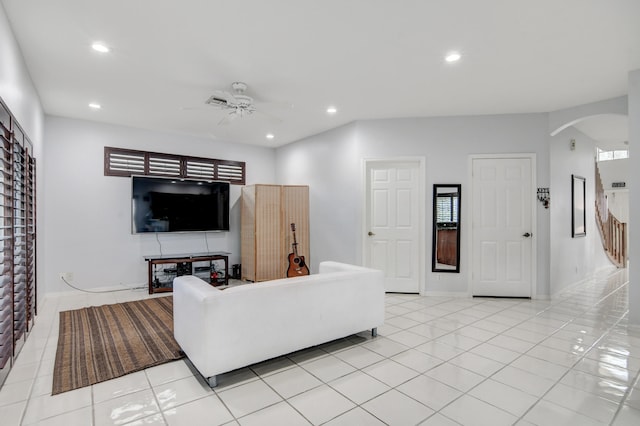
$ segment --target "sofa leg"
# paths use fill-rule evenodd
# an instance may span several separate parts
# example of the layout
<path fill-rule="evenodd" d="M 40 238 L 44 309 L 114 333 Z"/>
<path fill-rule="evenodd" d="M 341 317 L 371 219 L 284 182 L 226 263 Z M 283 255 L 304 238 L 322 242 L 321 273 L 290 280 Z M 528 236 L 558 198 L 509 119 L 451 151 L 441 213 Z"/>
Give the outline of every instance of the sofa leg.
<path fill-rule="evenodd" d="M 372 327 L 371 332 L 372 337 L 377 337 L 377 328 L 373 328 Z"/>
<path fill-rule="evenodd" d="M 217 376 L 210 376 L 212 377 L 208 377 L 207 380 L 210 387 L 213 388 L 217 386 Z"/>

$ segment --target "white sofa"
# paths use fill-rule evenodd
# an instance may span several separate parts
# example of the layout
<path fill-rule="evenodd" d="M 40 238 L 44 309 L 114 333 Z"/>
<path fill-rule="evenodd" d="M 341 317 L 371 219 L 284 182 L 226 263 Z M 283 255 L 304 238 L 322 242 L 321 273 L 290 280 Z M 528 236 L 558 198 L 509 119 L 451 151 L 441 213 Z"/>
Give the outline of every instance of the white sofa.
<path fill-rule="evenodd" d="M 376 270 L 335 262 L 321 262 L 318 274 L 236 286 L 221 290 L 194 276 L 182 276 L 175 279 L 173 289 L 174 333 L 176 340 L 198 371 L 208 380 L 211 387 L 216 387 L 216 376 L 232 370 L 370 329 L 375 337 L 377 327 L 384 323 L 384 301 L 383 272 Z"/>

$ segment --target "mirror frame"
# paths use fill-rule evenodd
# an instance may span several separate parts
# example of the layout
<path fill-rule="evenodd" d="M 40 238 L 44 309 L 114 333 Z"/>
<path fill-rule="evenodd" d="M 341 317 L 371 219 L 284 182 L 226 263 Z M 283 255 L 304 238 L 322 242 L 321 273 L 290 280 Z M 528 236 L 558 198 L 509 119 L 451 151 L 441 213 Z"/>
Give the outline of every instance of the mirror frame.
<path fill-rule="evenodd" d="M 432 272 L 445 273 L 460 273 L 460 248 L 461 234 L 460 229 L 461 225 L 460 221 L 461 203 L 461 184 L 433 184 L 433 215 L 432 219 L 433 223 L 432 232 L 433 232 L 432 239 Z M 454 192 L 457 192 L 458 196 L 457 222 L 456 249 L 456 264 L 454 269 L 445 269 L 437 267 L 437 234 L 438 230 L 437 223 L 437 207 L 438 189 L 449 188 Z"/>

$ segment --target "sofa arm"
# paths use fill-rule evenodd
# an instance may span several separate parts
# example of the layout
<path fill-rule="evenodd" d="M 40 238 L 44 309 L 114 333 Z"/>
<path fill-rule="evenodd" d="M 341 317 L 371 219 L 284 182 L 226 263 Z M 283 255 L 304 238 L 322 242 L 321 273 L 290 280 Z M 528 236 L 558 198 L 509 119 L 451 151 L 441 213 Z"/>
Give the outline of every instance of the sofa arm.
<path fill-rule="evenodd" d="M 200 359 L 208 356 L 203 350 L 202 338 L 204 338 L 203 331 L 209 320 L 207 299 L 220 296 L 221 291 L 195 276 L 188 275 L 175 278 L 173 284 L 173 307 L 174 337 L 182 349 L 194 363 L 199 363 Z"/>

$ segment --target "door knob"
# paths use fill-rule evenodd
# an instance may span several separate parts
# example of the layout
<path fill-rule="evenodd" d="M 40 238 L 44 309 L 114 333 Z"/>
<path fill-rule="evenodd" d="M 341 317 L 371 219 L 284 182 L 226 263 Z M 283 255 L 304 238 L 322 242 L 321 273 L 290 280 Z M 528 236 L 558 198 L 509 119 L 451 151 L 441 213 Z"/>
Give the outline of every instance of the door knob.
<path fill-rule="evenodd" d="M 533 235 L 528 232 L 527 232 L 522 235 L 522 236 L 526 238 L 530 237 Z"/>
<path fill-rule="evenodd" d="M 376 234 L 370 231 L 368 232 L 368 236 L 373 236 Z"/>

